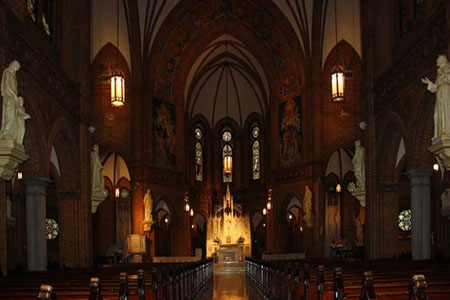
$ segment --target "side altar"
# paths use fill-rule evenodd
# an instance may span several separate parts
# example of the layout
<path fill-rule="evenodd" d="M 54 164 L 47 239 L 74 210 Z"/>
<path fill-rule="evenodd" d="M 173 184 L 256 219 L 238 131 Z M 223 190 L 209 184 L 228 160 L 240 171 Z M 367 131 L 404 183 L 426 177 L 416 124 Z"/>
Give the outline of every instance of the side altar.
<path fill-rule="evenodd" d="M 233 196 L 231 196 L 229 186 L 227 185 L 226 195 L 223 198 L 223 205 L 215 207 L 213 215 L 208 219 L 207 226 L 207 257 L 215 257 L 218 262 L 234 262 L 243 261 L 247 257 L 251 257 L 251 239 L 250 220 L 249 216 L 242 213 L 242 208 L 239 206 L 234 207 Z"/>

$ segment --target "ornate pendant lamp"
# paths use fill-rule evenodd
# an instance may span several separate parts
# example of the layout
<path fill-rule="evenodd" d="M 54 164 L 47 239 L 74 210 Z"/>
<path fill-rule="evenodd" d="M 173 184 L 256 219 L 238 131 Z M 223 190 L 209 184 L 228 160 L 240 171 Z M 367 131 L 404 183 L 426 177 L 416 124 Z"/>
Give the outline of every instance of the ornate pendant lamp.
<path fill-rule="evenodd" d="M 336 55 L 336 64 L 332 72 L 331 77 L 332 100 L 334 102 L 339 102 L 344 100 L 345 80 L 344 72 L 343 68 L 338 64 L 339 55 Z M 338 36 L 337 38 L 338 33 L 337 24 L 337 0 L 335 0 L 335 41 L 337 46 Z"/>
<path fill-rule="evenodd" d="M 111 78 L 111 103 L 112 107 L 122 107 L 125 102 L 125 81 L 124 77 L 122 73 L 118 68 L 119 43 L 119 0 L 117 0 L 117 18 L 116 22 L 117 26 L 117 30 L 116 61 L 114 69 Z"/>

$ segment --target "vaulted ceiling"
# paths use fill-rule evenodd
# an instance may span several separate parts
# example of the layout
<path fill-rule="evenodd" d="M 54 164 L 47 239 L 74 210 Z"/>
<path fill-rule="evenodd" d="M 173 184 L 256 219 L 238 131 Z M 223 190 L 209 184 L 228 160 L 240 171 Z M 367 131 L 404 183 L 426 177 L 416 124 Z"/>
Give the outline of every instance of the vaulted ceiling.
<path fill-rule="evenodd" d="M 266 114 L 270 96 L 267 77 L 262 67 L 263 62 L 256 60 L 254 53 L 259 49 L 251 49 L 244 40 L 225 34 L 211 43 L 197 58 L 188 76 L 184 90 L 184 98 L 186 112 L 190 118 L 201 113 L 213 126 L 226 115 L 226 107 L 225 94 L 228 89 L 228 114 L 242 127 L 250 113 L 255 112 L 262 116 Z M 337 14 L 337 39 L 347 41 L 361 57 L 360 9 L 358 0 L 273 0 L 275 11 L 277 8 L 291 25 L 301 46 L 306 59 L 310 58 L 314 43 L 319 43 L 322 54 L 322 65 L 336 44 L 335 29 L 335 1 Z M 149 56 L 161 26 L 168 26 L 166 19 L 177 6 L 183 3 L 178 0 L 136 0 L 126 1 L 120 0 L 120 31 L 119 48 L 132 70 L 131 57 L 130 36 L 134 35 L 133 30 L 139 29 L 141 57 Z M 104 45 L 109 42 L 116 45 L 116 5 L 111 5 L 112 0 L 93 0 L 92 5 L 92 60 Z M 133 2 L 138 12 L 137 18 L 131 13 Z M 200 2 L 192 1 L 192 7 Z M 247 0 L 258 6 L 258 2 Z M 224 49 L 227 42 L 227 51 Z M 226 82 L 228 77 L 228 88 Z"/>

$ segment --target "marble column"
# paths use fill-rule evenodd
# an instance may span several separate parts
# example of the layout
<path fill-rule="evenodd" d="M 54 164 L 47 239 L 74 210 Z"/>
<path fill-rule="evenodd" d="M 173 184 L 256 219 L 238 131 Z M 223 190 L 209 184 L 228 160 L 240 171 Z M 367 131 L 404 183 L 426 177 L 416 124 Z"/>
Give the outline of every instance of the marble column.
<path fill-rule="evenodd" d="M 26 194 L 26 222 L 27 244 L 27 260 L 28 270 L 33 271 L 39 271 L 46 270 L 47 266 L 47 251 L 46 228 L 45 224 L 46 216 L 46 192 L 50 181 L 45 178 L 25 178 L 23 182 L 25 186 Z"/>
<path fill-rule="evenodd" d="M 414 170 L 410 170 L 405 173 L 408 177 L 410 181 L 411 193 L 411 219 L 412 223 L 411 238 L 411 249 L 413 260 L 430 259 L 431 257 L 431 239 L 430 208 L 431 195 L 430 194 L 430 178 L 433 173 L 432 169 L 418 169 Z"/>

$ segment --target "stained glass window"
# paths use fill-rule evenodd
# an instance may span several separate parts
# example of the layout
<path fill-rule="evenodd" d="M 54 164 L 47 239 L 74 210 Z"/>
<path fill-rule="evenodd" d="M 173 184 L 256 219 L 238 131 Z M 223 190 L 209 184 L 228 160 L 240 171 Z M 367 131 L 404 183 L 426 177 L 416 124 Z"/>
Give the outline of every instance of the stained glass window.
<path fill-rule="evenodd" d="M 125 199 L 129 197 L 130 195 L 129 190 L 124 188 L 122 189 L 121 189 L 120 193 L 120 197 Z"/>
<path fill-rule="evenodd" d="M 197 142 L 195 148 L 195 162 L 196 166 L 195 170 L 196 174 L 196 180 L 199 181 L 203 181 L 203 148 L 200 142 Z"/>
<path fill-rule="evenodd" d="M 195 136 L 197 140 L 201 140 L 203 136 L 203 134 L 201 128 L 196 128 L 195 131 Z"/>
<path fill-rule="evenodd" d="M 252 176 L 253 180 L 257 180 L 260 179 L 260 144 L 259 139 L 260 133 L 260 129 L 258 126 L 254 126 L 251 133 L 252 135 L 252 139 L 251 143 L 252 149 L 252 160 L 251 158 L 252 164 Z"/>
<path fill-rule="evenodd" d="M 402 34 L 408 31 L 409 27 L 414 20 L 415 20 L 421 15 L 422 11 L 423 4 L 423 0 L 397 0 L 399 1 L 400 33 L 401 34 Z"/>
<path fill-rule="evenodd" d="M 223 134 L 223 141 L 226 142 L 230 142 L 232 138 L 232 135 L 230 131 L 225 131 Z"/>
<path fill-rule="evenodd" d="M 253 155 L 252 164 L 253 179 L 255 180 L 260 179 L 260 145 L 258 140 L 256 140 L 253 142 L 252 157 Z"/>
<path fill-rule="evenodd" d="M 225 144 L 225 145 L 222 149 L 222 161 L 223 161 L 226 155 L 232 156 L 232 146 L 231 148 L 230 144 Z M 224 165 L 223 168 L 223 182 L 226 183 L 231 183 L 232 181 L 232 174 L 227 174 L 226 175 Z"/>
<path fill-rule="evenodd" d="M 51 240 L 56 239 L 59 233 L 59 226 L 55 219 L 49 218 L 47 218 L 46 221 L 46 238 L 47 240 Z"/>
<path fill-rule="evenodd" d="M 398 224 L 399 228 L 403 231 L 410 231 L 411 229 L 411 211 L 409 208 L 408 210 L 404 210 L 401 212 L 400 213 L 398 217 Z"/>
<path fill-rule="evenodd" d="M 107 198 L 109 195 L 110 194 L 109 189 L 105 188 L 103 192 L 104 197 Z"/>
<path fill-rule="evenodd" d="M 45 31 L 48 36 L 50 36 L 52 35 L 53 15 L 53 9 L 52 4 L 53 6 L 53 1 L 51 0 L 45 0 L 44 3 L 44 8 L 42 16 L 42 23 Z"/>
<path fill-rule="evenodd" d="M 28 16 L 35 22 L 37 22 L 37 16 L 39 0 L 27 0 L 27 6 Z"/>

